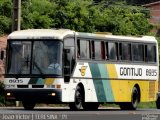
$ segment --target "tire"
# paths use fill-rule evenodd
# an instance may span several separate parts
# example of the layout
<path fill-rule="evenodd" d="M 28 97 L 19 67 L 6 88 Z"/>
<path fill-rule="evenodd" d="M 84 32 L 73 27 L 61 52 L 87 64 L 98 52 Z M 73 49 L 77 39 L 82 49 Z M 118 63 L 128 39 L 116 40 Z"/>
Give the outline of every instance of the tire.
<path fill-rule="evenodd" d="M 88 103 L 83 103 L 83 108 L 86 110 L 97 110 L 100 104 L 96 102 L 86 102 Z"/>
<path fill-rule="evenodd" d="M 132 91 L 131 100 L 131 102 L 120 103 L 120 108 L 123 110 L 136 110 L 139 102 L 140 100 L 140 93 L 139 93 L 137 88 L 135 86 Z"/>
<path fill-rule="evenodd" d="M 160 97 L 159 97 L 156 102 L 156 105 L 157 109 L 160 109 Z"/>
<path fill-rule="evenodd" d="M 22 101 L 23 106 L 25 110 L 33 110 L 36 104 L 37 103 L 35 103 L 31 101 Z"/>
<path fill-rule="evenodd" d="M 82 109 L 82 105 L 84 102 L 84 94 L 83 96 L 82 91 L 80 87 L 79 86 L 76 88 L 75 95 L 75 99 L 73 103 L 69 103 L 69 106 L 71 110 L 78 110 Z"/>

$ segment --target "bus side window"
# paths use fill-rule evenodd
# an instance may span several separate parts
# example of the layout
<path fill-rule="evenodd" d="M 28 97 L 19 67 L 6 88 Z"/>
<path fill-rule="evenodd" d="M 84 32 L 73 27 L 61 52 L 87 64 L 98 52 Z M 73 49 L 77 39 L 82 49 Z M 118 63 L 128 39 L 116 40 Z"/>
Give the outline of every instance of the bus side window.
<path fill-rule="evenodd" d="M 144 45 L 143 44 L 133 43 L 132 46 L 132 60 L 135 61 L 144 61 Z"/>
<path fill-rule="evenodd" d="M 122 60 L 131 60 L 131 45 L 127 43 L 122 43 L 121 50 L 122 48 Z"/>
<path fill-rule="evenodd" d="M 105 58 L 105 53 L 104 42 L 102 41 L 91 41 L 91 51 L 92 49 L 91 55 L 92 59 L 99 60 L 104 60 Z"/>
<path fill-rule="evenodd" d="M 87 40 L 80 40 L 80 59 L 90 59 L 90 43 L 89 42 L 91 41 Z"/>
<path fill-rule="evenodd" d="M 113 42 L 109 42 L 108 45 L 109 59 L 110 60 L 117 60 L 117 54 L 118 44 Z"/>
<path fill-rule="evenodd" d="M 99 41 L 95 41 L 95 47 L 94 45 L 95 49 L 94 47 L 95 51 L 95 59 L 97 60 L 101 60 L 102 56 L 101 58 L 101 43 Z"/>
<path fill-rule="evenodd" d="M 148 62 L 156 62 L 156 46 L 151 44 L 147 44 L 149 45 L 145 45 L 145 53 L 146 51 L 145 56 L 145 57 Z"/>

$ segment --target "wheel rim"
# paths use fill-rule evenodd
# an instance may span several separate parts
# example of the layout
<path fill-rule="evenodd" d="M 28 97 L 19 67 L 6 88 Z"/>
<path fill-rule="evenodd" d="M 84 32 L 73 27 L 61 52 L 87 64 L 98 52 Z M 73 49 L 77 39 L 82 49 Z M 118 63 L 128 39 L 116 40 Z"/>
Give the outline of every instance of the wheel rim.
<path fill-rule="evenodd" d="M 138 99 L 138 91 L 136 90 L 134 90 L 132 98 L 132 103 L 134 107 L 137 107 Z"/>
<path fill-rule="evenodd" d="M 78 92 L 77 90 L 76 94 L 75 103 L 78 109 L 80 109 L 82 105 L 82 96 L 79 90 Z"/>

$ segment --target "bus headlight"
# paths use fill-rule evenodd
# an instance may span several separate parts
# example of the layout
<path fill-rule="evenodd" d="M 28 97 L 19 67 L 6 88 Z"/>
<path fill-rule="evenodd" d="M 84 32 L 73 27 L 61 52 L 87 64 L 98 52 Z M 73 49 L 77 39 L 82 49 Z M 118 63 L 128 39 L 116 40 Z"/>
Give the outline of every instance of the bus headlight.
<path fill-rule="evenodd" d="M 9 92 L 5 95 L 10 96 L 11 96 L 11 92 L 10 94 Z"/>
<path fill-rule="evenodd" d="M 56 93 L 51 93 L 51 96 L 56 96 Z"/>

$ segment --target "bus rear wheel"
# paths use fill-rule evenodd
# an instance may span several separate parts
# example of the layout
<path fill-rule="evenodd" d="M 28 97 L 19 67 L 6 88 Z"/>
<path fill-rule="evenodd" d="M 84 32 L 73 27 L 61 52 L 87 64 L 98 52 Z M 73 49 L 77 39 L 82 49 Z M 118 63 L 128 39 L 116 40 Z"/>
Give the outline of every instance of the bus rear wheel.
<path fill-rule="evenodd" d="M 120 103 L 120 108 L 123 110 L 136 110 L 139 102 L 140 100 L 140 93 L 139 93 L 137 88 L 135 86 L 132 91 L 131 102 Z"/>
<path fill-rule="evenodd" d="M 78 85 L 75 92 L 75 101 L 71 103 L 69 103 L 69 106 L 71 110 L 80 110 L 82 107 L 83 102 L 84 104 L 84 97 L 82 96 L 84 96 L 80 87 Z"/>
<path fill-rule="evenodd" d="M 33 110 L 36 104 L 35 102 L 29 101 L 22 101 L 22 104 L 25 110 Z"/>
<path fill-rule="evenodd" d="M 157 109 L 160 109 L 160 97 L 159 97 L 156 102 L 156 105 Z"/>

